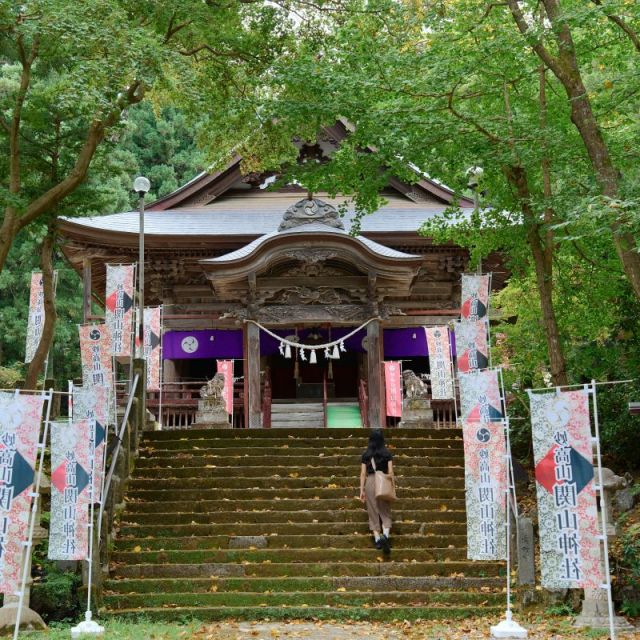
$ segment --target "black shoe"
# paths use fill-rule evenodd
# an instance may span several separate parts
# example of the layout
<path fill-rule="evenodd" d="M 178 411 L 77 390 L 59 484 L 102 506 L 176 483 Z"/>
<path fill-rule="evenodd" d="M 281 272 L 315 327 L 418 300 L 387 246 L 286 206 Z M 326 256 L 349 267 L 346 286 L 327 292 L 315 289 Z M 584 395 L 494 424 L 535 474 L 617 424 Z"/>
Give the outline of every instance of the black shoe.
<path fill-rule="evenodd" d="M 391 548 L 390 541 L 388 537 L 384 535 L 383 534 L 380 540 L 381 542 L 381 547 L 385 555 L 389 554 L 391 550 Z"/>
<path fill-rule="evenodd" d="M 384 548 L 383 545 L 383 541 L 382 537 L 377 540 L 374 539 L 374 545 L 376 549 L 381 550 Z"/>

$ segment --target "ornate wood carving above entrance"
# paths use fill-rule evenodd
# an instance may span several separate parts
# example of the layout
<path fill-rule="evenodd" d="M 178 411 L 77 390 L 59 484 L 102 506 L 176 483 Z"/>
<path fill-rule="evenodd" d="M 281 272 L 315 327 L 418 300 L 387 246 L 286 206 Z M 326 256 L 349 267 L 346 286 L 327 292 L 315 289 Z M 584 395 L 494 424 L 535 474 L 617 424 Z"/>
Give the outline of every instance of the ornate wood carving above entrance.
<path fill-rule="evenodd" d="M 324 224 L 329 227 L 344 230 L 345 228 L 337 210 L 331 205 L 323 201 L 316 199 L 303 199 L 294 204 L 285 211 L 282 221 L 278 228 L 279 233 L 302 225 L 314 223 Z"/>

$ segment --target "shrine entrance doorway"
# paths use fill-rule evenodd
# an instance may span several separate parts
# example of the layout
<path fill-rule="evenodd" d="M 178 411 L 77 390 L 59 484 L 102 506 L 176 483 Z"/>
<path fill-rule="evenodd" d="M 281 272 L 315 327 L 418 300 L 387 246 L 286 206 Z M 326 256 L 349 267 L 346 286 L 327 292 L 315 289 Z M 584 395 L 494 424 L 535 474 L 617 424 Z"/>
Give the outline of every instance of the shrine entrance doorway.
<path fill-rule="evenodd" d="M 328 400 L 341 400 L 356 401 L 358 396 L 358 383 L 363 364 L 363 355 L 355 352 L 342 353 L 341 359 L 327 360 L 322 357 L 318 358 L 318 362 L 314 364 L 294 359 L 286 359 L 278 355 L 269 356 L 268 363 L 270 374 L 273 400 L 281 401 L 312 402 L 322 401 L 326 389 Z"/>

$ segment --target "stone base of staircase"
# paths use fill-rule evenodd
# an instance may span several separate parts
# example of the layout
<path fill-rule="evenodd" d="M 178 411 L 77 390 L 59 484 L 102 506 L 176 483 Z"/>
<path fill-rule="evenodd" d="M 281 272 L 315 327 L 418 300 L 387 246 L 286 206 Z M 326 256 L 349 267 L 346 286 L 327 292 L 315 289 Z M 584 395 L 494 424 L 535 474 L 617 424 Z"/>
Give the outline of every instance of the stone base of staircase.
<path fill-rule="evenodd" d="M 391 555 L 387 557 L 373 547 L 364 508 L 358 499 L 360 455 L 366 446 L 368 432 L 363 429 L 280 428 L 273 429 L 146 432 L 112 556 L 111 578 L 105 583 L 104 614 L 166 621 L 188 616 L 202 620 L 237 619 L 289 619 L 298 618 L 391 620 L 465 617 L 480 614 L 500 616 L 504 608 L 504 563 L 467 561 L 462 442 L 459 430 L 389 430 L 386 437 L 395 454 L 399 500 L 395 506 Z"/>

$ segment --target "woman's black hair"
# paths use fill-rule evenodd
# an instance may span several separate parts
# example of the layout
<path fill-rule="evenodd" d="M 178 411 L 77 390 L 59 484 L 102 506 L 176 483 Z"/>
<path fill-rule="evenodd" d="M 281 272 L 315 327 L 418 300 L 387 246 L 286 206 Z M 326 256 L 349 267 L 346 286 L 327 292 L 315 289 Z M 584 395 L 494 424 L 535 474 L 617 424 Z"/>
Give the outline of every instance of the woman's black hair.
<path fill-rule="evenodd" d="M 378 455 L 382 452 L 386 450 L 383 431 L 380 429 L 374 429 L 370 432 L 369 439 L 366 454 L 372 456 Z"/>

